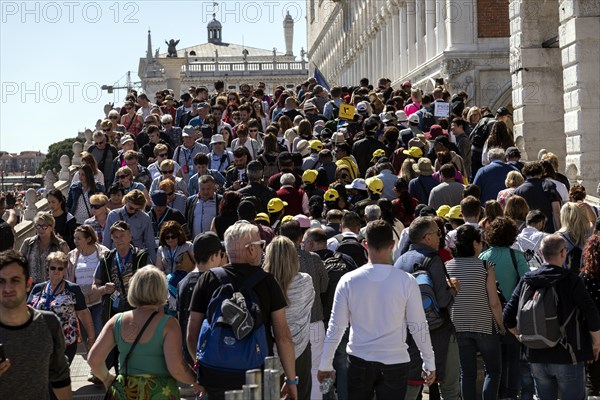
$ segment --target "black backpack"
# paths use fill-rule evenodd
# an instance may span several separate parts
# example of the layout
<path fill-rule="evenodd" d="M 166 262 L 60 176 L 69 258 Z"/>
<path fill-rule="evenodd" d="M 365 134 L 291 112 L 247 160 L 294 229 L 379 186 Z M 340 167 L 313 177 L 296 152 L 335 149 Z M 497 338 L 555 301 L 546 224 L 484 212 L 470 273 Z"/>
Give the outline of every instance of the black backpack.
<path fill-rule="evenodd" d="M 368 259 L 368 255 L 366 249 L 362 245 L 357 238 L 353 237 L 347 237 L 342 234 L 339 234 L 333 237 L 340 243 L 336 251 L 340 253 L 348 255 L 354 261 L 357 266 L 361 266 L 367 263 Z"/>
<path fill-rule="evenodd" d="M 571 240 L 569 240 L 567 236 L 561 233 L 561 235 L 565 241 L 566 241 L 572 246 L 571 250 L 567 254 L 566 260 L 565 262 L 567 269 L 577 274 L 579 274 L 582 264 L 581 266 L 582 253 L 582 249 L 574 244 Z"/>
<path fill-rule="evenodd" d="M 332 106 L 332 117 L 331 119 L 333 120 L 337 118 L 338 118 L 339 114 L 339 107 L 336 105 L 334 100 L 329 101 L 329 102 Z"/>
<path fill-rule="evenodd" d="M 474 147 L 482 149 L 490 134 L 492 126 L 495 122 L 494 118 L 486 117 L 481 119 L 472 131 L 470 137 L 471 142 Z"/>
<path fill-rule="evenodd" d="M 423 132 L 429 132 L 432 125 L 436 124 L 437 123 L 436 119 L 432 113 L 427 110 L 427 109 L 423 108 L 422 110 L 421 117 Z"/>
<path fill-rule="evenodd" d="M 328 274 L 329 280 L 327 290 L 324 295 L 323 304 L 323 308 L 326 321 L 329 320 L 332 309 L 335 290 L 339 281 L 344 274 L 358 268 L 357 265 L 351 257 L 337 251 L 332 256 L 324 261 L 325 268 Z"/>

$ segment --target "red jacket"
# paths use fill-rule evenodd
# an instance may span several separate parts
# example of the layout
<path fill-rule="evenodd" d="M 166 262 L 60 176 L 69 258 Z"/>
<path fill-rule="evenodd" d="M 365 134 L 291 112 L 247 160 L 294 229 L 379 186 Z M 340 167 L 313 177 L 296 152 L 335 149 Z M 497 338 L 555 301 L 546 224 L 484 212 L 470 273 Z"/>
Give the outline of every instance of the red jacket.
<path fill-rule="evenodd" d="M 289 186 L 285 186 L 276 191 L 277 196 L 282 200 L 288 203 L 285 209 L 285 215 L 290 215 L 294 216 L 299 214 L 303 214 L 302 202 L 305 192 L 301 189 L 297 189 L 293 187 Z"/>

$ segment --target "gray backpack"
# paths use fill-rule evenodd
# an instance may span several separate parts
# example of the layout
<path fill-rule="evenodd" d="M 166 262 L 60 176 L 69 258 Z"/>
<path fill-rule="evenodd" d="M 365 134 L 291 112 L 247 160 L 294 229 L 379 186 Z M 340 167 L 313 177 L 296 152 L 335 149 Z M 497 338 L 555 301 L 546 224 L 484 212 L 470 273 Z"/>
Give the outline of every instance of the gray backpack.
<path fill-rule="evenodd" d="M 559 344 L 561 344 L 568 349 L 573 359 L 576 359 L 573 350 L 566 340 L 565 328 L 576 312 L 576 307 L 572 310 L 562 323 L 559 321 L 558 312 L 558 295 L 554 286 L 537 288 L 530 286 L 527 282 L 523 282 L 519 299 L 519 305 L 517 315 L 517 319 L 518 339 L 529 349 L 539 349 L 552 348 Z"/>

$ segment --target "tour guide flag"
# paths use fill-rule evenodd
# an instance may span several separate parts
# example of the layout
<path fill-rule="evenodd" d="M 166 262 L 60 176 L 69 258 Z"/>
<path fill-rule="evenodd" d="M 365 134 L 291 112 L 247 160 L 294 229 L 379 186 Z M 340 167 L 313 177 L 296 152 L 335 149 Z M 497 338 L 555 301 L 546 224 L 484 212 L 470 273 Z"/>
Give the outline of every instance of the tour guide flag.
<path fill-rule="evenodd" d="M 318 68 L 315 67 L 314 73 L 314 77 L 319 85 L 320 85 L 328 91 L 330 90 L 329 86 L 325 78 L 321 73 Z"/>

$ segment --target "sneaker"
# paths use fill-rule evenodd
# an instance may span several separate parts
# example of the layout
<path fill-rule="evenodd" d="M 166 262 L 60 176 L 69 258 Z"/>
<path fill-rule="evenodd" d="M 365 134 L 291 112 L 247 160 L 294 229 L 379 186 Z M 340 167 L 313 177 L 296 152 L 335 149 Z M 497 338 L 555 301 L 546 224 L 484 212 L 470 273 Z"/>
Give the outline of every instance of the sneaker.
<path fill-rule="evenodd" d="M 92 383 L 95 385 L 103 385 L 103 383 L 100 379 L 95 376 L 90 372 L 90 373 L 88 376 L 87 381 Z"/>

